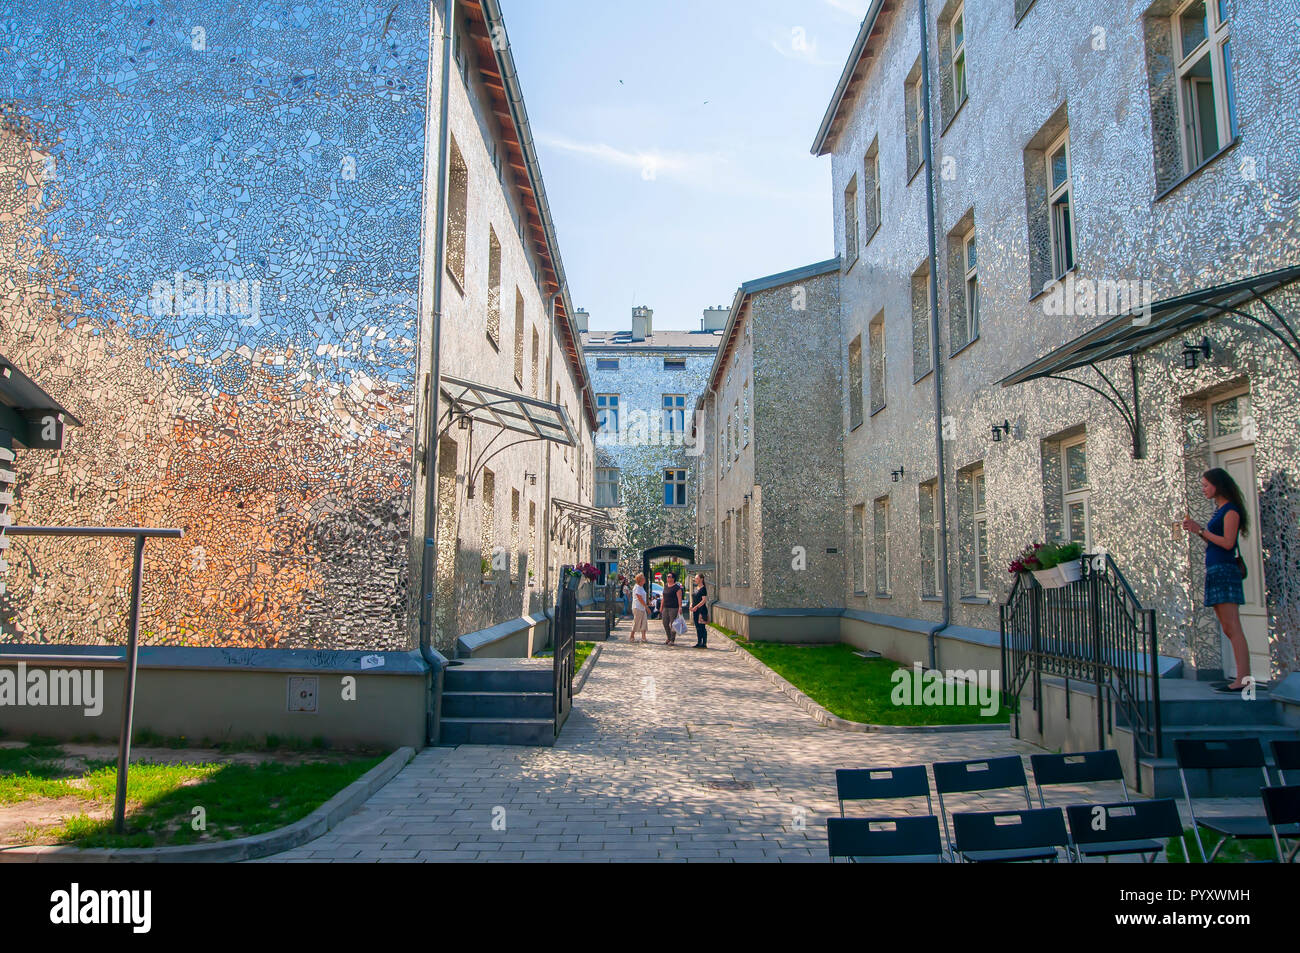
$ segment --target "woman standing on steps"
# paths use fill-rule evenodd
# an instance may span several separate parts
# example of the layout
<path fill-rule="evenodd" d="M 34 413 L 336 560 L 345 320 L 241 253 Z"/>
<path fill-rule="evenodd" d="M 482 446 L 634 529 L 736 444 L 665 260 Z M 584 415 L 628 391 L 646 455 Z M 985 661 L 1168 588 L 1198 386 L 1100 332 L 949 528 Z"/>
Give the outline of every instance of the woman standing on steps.
<path fill-rule="evenodd" d="M 1203 495 L 1215 503 L 1217 509 L 1204 528 L 1186 515 L 1181 526 L 1188 532 L 1198 536 L 1206 542 L 1206 574 L 1204 604 L 1214 610 L 1220 624 L 1232 647 L 1236 664 L 1237 677 L 1216 690 L 1223 692 L 1238 692 L 1254 681 L 1251 675 L 1249 651 L 1240 619 L 1238 606 L 1245 604 L 1244 592 L 1245 564 L 1237 553 L 1238 535 L 1249 535 L 1249 520 L 1241 491 L 1230 475 L 1223 468 L 1213 468 L 1203 474 L 1201 482 Z"/>
<path fill-rule="evenodd" d="M 696 648 L 707 648 L 708 594 L 703 574 L 697 574 L 695 578 L 695 586 L 691 596 L 691 611 L 697 634 Z"/>
<path fill-rule="evenodd" d="M 638 573 L 635 578 L 636 584 L 632 594 L 632 627 L 629 641 L 635 642 L 639 630 L 641 634 L 640 642 L 645 643 L 648 629 L 648 611 L 647 596 L 645 586 L 646 579 L 643 573 Z"/>

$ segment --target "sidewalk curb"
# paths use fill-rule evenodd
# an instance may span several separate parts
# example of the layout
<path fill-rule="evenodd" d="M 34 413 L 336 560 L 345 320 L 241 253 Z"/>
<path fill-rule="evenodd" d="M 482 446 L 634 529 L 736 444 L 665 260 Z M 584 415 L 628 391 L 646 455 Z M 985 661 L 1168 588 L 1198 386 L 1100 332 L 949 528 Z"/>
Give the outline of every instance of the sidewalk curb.
<path fill-rule="evenodd" d="M 350 815 L 398 773 L 416 755 L 413 748 L 404 745 L 305 817 L 284 827 L 263 834 L 214 843 L 148 848 L 95 848 L 89 849 L 52 845 L 0 848 L 0 863 L 216 862 L 236 862 L 254 859 L 289 850 L 324 834 Z"/>
<path fill-rule="evenodd" d="M 573 689 L 573 694 L 576 695 L 581 692 L 604 646 L 603 642 L 597 642 L 587 659 L 583 667 L 579 682 Z"/>
<path fill-rule="evenodd" d="M 917 734 L 948 732 L 1009 731 L 1009 725 L 1003 724 L 897 726 L 862 723 L 848 720 L 835 715 L 824 708 L 753 655 L 735 643 L 734 639 L 719 633 L 728 640 L 728 650 L 738 654 L 743 663 L 762 676 L 825 727 L 862 733 Z"/>

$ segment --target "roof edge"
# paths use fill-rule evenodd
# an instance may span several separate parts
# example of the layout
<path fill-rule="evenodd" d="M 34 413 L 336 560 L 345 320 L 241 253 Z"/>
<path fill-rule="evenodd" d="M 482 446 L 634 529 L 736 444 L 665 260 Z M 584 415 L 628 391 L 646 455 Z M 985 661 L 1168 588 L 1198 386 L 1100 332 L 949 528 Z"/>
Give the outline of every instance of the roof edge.
<path fill-rule="evenodd" d="M 879 17 L 883 11 L 885 0 L 872 0 L 861 25 L 856 39 L 826 111 L 819 126 L 811 151 L 814 156 L 822 156 L 828 152 L 827 143 L 831 128 L 839 111 L 853 74 Z"/>

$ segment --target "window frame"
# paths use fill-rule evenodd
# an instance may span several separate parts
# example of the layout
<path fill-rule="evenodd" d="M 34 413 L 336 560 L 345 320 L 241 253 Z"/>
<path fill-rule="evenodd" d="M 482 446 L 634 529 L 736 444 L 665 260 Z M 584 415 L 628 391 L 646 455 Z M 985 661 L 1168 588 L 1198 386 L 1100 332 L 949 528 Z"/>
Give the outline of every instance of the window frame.
<path fill-rule="evenodd" d="M 976 231 L 973 226 L 962 239 L 963 301 L 963 307 L 966 326 L 966 345 L 979 338 L 979 310 L 980 300 L 978 250 L 976 243 Z M 971 263 L 971 248 L 975 248 L 975 262 Z M 972 296 L 972 284 L 975 290 Z"/>
<path fill-rule="evenodd" d="M 1087 458 L 1087 433 L 1060 441 L 1060 455 L 1062 502 L 1061 525 L 1061 539 L 1063 543 L 1079 542 L 1085 552 L 1091 552 L 1092 530 L 1090 497 L 1091 493 L 1090 467 Z M 1084 447 L 1086 476 L 1085 483 L 1078 487 L 1071 487 L 1068 460 L 1068 451 L 1072 448 L 1080 446 Z M 1070 506 L 1082 503 L 1084 519 L 1084 536 L 1082 540 L 1073 539 L 1070 526 Z"/>
<path fill-rule="evenodd" d="M 596 412 L 598 429 L 605 432 L 611 410 L 614 420 L 614 427 L 606 432 L 618 433 L 620 428 L 620 393 L 598 393 L 594 395 L 596 400 Z"/>
<path fill-rule="evenodd" d="M 858 178 L 856 171 L 844 189 L 843 198 L 845 253 L 846 271 L 850 269 L 859 257 L 859 229 L 860 221 L 857 207 L 858 201 Z"/>
<path fill-rule="evenodd" d="M 1229 69 L 1231 36 L 1227 21 L 1220 18 L 1220 0 L 1186 0 L 1171 16 L 1174 69 L 1176 80 L 1180 142 L 1185 174 L 1190 174 L 1208 162 L 1236 138 L 1235 94 Z M 1216 143 L 1214 149 L 1204 149 L 1202 116 L 1192 92 L 1197 84 L 1206 80 L 1191 75 L 1206 56 L 1210 62 L 1210 83 L 1214 109 Z M 1206 36 L 1189 52 L 1183 53 L 1184 16 L 1194 6 L 1202 2 L 1206 13 Z"/>
<path fill-rule="evenodd" d="M 891 501 L 889 495 L 876 498 L 873 502 L 873 560 L 875 572 L 875 597 L 886 598 L 892 597 L 892 589 L 891 560 L 890 556 L 892 527 L 891 510 Z M 883 532 L 877 525 L 878 514 L 883 515 Z"/>
<path fill-rule="evenodd" d="M 1053 280 L 1059 280 L 1076 266 L 1077 248 L 1072 188 L 1072 151 L 1067 127 L 1045 150 L 1044 157 L 1048 195 L 1048 214 Z M 1053 159 L 1062 148 L 1065 154 L 1066 170 L 1064 182 L 1058 186 L 1054 184 L 1053 171 Z M 1059 212 L 1063 201 L 1066 226 L 1062 228 Z M 1068 253 L 1068 262 L 1062 253 Z"/>
<path fill-rule="evenodd" d="M 971 516 L 974 594 L 978 597 L 985 598 L 990 596 L 989 582 L 981 563 L 982 555 L 985 563 L 989 562 L 988 545 L 987 481 L 985 468 L 981 465 L 970 471 Z M 983 486 L 984 493 L 976 493 L 977 483 Z M 981 527 L 983 531 L 983 546 L 981 546 Z"/>
<path fill-rule="evenodd" d="M 665 508 L 682 508 L 689 506 L 688 476 L 686 468 L 666 467 L 663 471 L 663 485 L 665 489 L 664 504 Z M 669 487 L 674 488 L 673 497 L 680 497 L 680 502 L 667 502 L 667 491 Z"/>
<path fill-rule="evenodd" d="M 960 3 L 949 21 L 948 26 L 951 51 L 950 76 L 953 92 L 953 116 L 961 108 L 968 96 L 968 78 L 966 66 L 966 40 L 967 26 L 964 19 L 964 3 Z M 958 43 L 956 25 L 960 22 L 962 26 L 960 43 Z M 959 93 L 959 60 L 960 62 L 960 96 Z"/>
<path fill-rule="evenodd" d="M 597 467 L 594 471 L 594 505 L 599 508 L 616 508 L 621 506 L 621 468 L 615 467 Z M 601 502 L 603 489 L 609 490 L 609 496 L 613 502 Z M 614 474 L 611 480 L 608 474 Z"/>
<path fill-rule="evenodd" d="M 661 395 L 661 432 L 671 434 L 684 434 L 685 428 L 685 417 L 686 395 L 669 393 Z M 674 401 L 670 406 L 669 400 Z"/>

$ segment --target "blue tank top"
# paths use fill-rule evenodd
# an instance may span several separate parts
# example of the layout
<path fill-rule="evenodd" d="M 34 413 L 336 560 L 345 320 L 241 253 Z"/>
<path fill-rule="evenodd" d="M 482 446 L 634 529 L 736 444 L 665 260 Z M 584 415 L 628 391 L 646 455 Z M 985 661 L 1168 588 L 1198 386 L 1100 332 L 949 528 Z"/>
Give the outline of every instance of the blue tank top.
<path fill-rule="evenodd" d="M 1207 540 L 1206 557 L 1206 567 L 1229 564 L 1235 565 L 1235 547 L 1227 549 Z M 1205 527 L 1209 533 L 1220 536 L 1224 534 L 1224 518 L 1228 511 L 1236 511 L 1240 516 L 1242 511 L 1235 504 L 1226 503 L 1218 508 Z"/>

